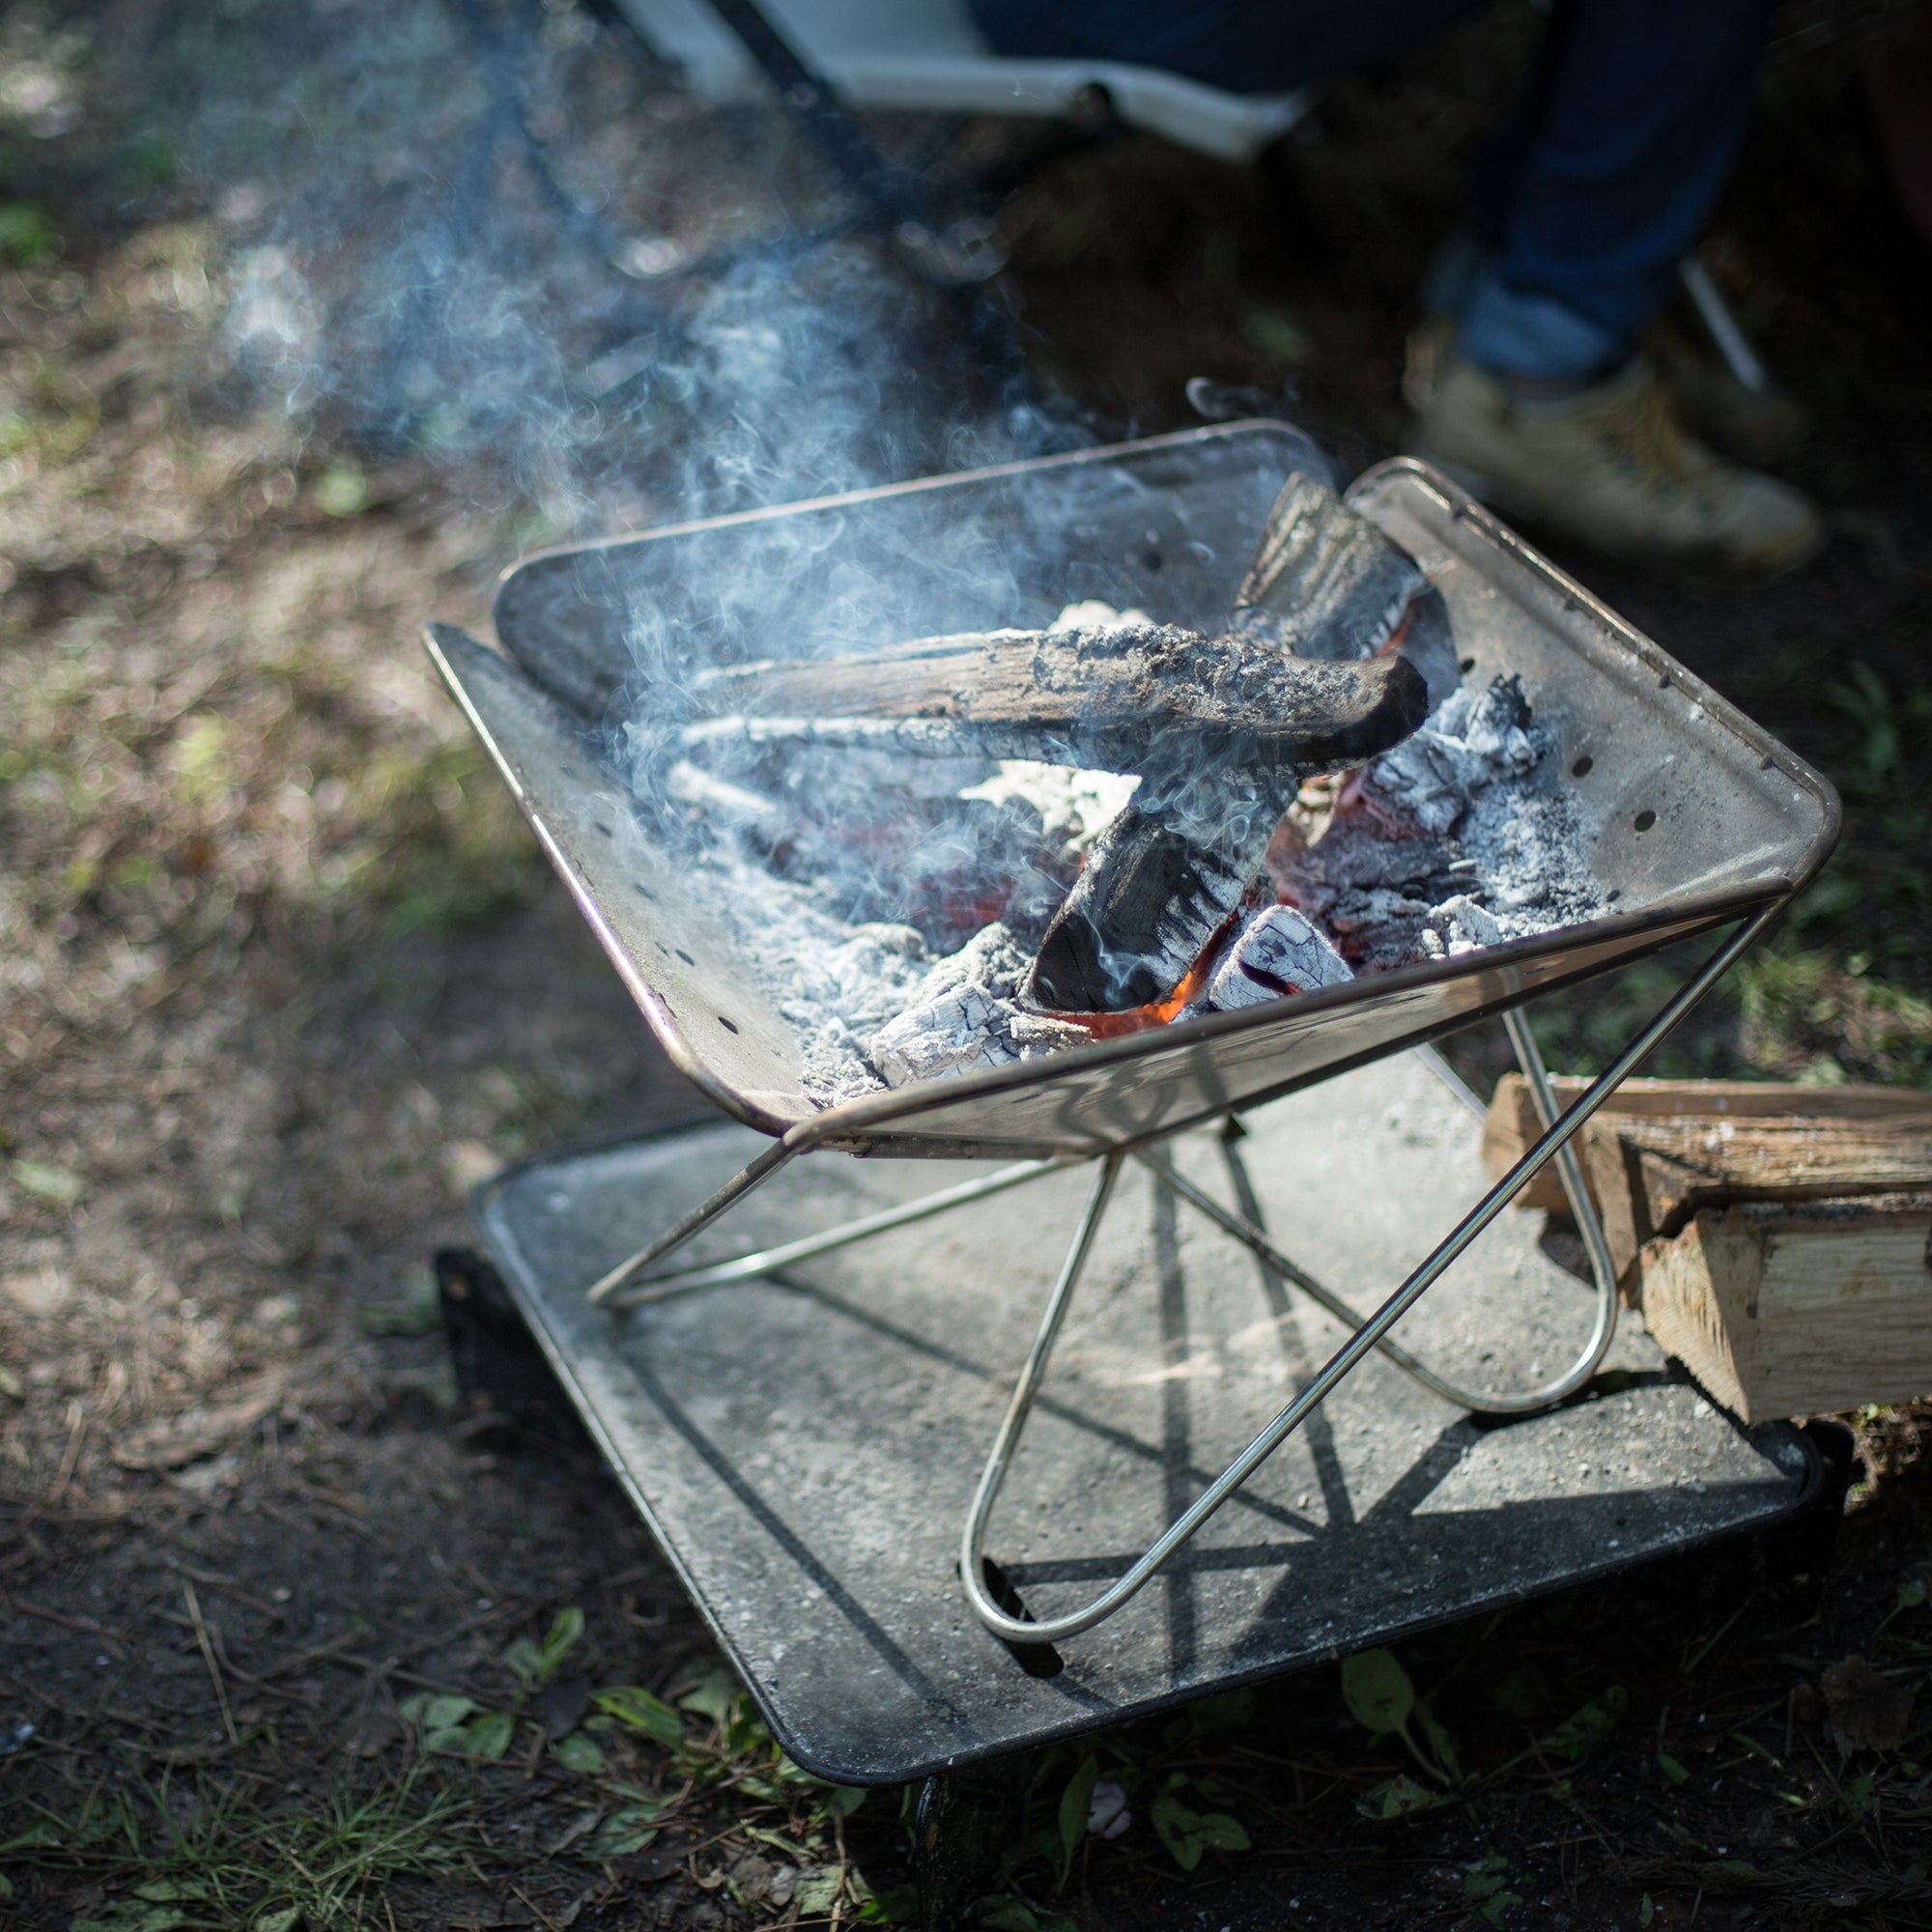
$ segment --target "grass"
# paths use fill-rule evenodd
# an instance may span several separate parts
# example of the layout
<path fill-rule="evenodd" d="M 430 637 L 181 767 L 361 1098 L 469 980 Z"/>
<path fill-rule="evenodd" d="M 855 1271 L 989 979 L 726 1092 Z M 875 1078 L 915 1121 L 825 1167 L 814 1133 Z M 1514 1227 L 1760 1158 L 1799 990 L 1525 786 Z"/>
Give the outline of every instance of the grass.
<path fill-rule="evenodd" d="M 426 1785 L 419 1763 L 396 1777 L 355 1785 L 340 1779 L 297 1807 L 283 1807 L 246 1776 L 224 1784 L 200 1776 L 185 1804 L 178 1804 L 172 1778 L 133 1779 L 67 1819 L 35 1803 L 38 1819 L 3 1849 L 7 1854 L 72 1863 L 95 1874 L 113 1896 L 93 1915 L 75 1916 L 69 1932 L 168 1932 L 206 1925 L 283 1932 L 305 1923 L 318 1928 L 357 1927 L 368 1921 L 385 1889 L 406 1878 L 442 1879 L 474 1862 L 475 1848 L 455 1835 L 470 1803 L 458 1791 Z"/>

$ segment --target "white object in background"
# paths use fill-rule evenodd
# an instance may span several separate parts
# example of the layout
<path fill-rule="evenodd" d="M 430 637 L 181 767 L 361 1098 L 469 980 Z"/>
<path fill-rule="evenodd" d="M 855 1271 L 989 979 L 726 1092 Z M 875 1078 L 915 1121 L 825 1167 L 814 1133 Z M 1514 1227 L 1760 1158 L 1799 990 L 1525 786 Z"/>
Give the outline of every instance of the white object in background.
<path fill-rule="evenodd" d="M 1309 94 L 1235 95 L 1160 70 L 1100 60 L 1005 58 L 989 51 L 962 0 L 759 0 L 760 10 L 806 62 L 830 83 L 849 108 L 1065 118 L 1078 116 L 1093 88 L 1104 91 L 1120 120 L 1217 158 L 1245 163 L 1297 124 L 1312 105 Z M 693 91 L 708 100 L 754 99 L 766 83 L 742 44 L 702 0 L 618 0 L 626 16 L 660 55 L 683 68 Z"/>

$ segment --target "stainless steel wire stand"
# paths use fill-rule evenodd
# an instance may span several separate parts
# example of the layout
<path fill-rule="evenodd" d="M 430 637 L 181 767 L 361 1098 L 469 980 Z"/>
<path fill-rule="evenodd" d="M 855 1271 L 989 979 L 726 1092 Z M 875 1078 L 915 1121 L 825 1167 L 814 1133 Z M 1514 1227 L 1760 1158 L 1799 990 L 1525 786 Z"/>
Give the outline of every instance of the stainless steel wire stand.
<path fill-rule="evenodd" d="M 1561 1115 L 1520 1007 L 1503 1018 L 1544 1130 L 1536 1142 L 1371 1315 L 1364 1318 L 1272 1244 L 1264 1231 L 1183 1178 L 1160 1151 L 1161 1134 L 1098 1155 L 1095 1179 L 979 1483 L 960 1540 L 961 1584 L 980 1621 L 1009 1644 L 1052 1644 L 1091 1629 L 1123 1606 L 1374 1350 L 1440 1398 L 1472 1411 L 1520 1415 L 1549 1407 L 1581 1388 L 1600 1365 L 1614 1336 L 1618 1291 L 1608 1249 L 1571 1142 L 1579 1129 L 1783 910 L 1781 897 L 1745 920 Z M 1155 1179 L 1351 1330 L 1348 1339 L 1205 1490 L 1110 1586 L 1079 1609 L 1038 1622 L 1012 1615 L 989 1594 L 983 1547 L 987 1529 L 1123 1162 L 1138 1159 Z M 1582 1350 L 1566 1371 L 1535 1389 L 1500 1392 L 1467 1391 L 1444 1378 L 1390 1339 L 1390 1331 L 1552 1157 L 1585 1243 L 1597 1291 L 1596 1320 Z M 1079 1163 L 1071 1159 L 1027 1161 L 810 1236 L 715 1264 L 637 1278 L 720 1218 L 802 1151 L 781 1139 L 660 1238 L 609 1271 L 585 1292 L 590 1300 L 616 1311 L 647 1305 L 711 1287 L 771 1275 L 797 1262 L 1000 1193 Z"/>

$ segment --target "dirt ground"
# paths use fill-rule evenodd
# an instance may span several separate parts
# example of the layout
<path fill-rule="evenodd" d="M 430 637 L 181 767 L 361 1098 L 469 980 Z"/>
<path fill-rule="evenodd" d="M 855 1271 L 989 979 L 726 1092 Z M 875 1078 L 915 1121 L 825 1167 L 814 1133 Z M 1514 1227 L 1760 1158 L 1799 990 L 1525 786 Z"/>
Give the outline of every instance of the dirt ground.
<path fill-rule="evenodd" d="M 524 1151 L 703 1110 L 660 1055 L 429 671 L 415 637 L 429 614 L 484 628 L 494 572 L 538 540 L 824 484 L 856 463 L 915 474 L 996 440 L 787 442 L 698 487 L 671 454 L 740 433 L 719 416 L 625 418 L 622 461 L 575 416 L 565 451 L 533 436 L 536 349 L 498 394 L 453 361 L 433 233 L 398 304 L 356 308 L 352 288 L 438 150 L 491 108 L 484 49 L 429 1 L 185 10 L 128 4 L 0 10 L 0 1922 L 25 1928 L 741 1926 L 903 1918 L 908 1862 L 901 1793 L 829 1790 L 779 1760 L 626 1501 L 592 1456 L 462 1406 L 440 1330 L 430 1256 L 466 1239 L 465 1190 Z M 1182 1771 L 1237 1825 L 1188 1872 L 1146 1826 L 1060 1861 L 1058 1806 L 1088 1747 L 1037 1761 L 989 1927 L 1932 1925 L 1932 1749 L 1921 1685 L 1932 1647 L 1932 1403 L 1848 1416 L 1861 1463 L 1836 1549 L 1732 1551 L 1626 1577 L 1403 1646 L 1401 1665 L 1459 1754 L 1432 1809 L 1370 1818 L 1406 1753 L 1351 1718 L 1334 1667 L 1094 1745 L 1097 1771 L 1136 1794 Z M 1662 1069 L 1931 1084 L 1932 605 L 1932 262 L 1891 210 L 1862 118 L 1856 65 L 1870 8 L 1788 15 L 1710 259 L 1812 427 L 1784 468 L 1828 506 L 1834 541 L 1801 576 L 1755 588 L 1554 554 L 1844 788 L 1846 841 L 1788 927 L 1693 1029 Z M 1530 9 L 1508 6 L 1326 96 L 1315 126 L 1263 171 L 1227 169 L 1135 136 L 1041 162 L 999 206 L 1033 395 L 1063 439 L 1178 427 L 1196 374 L 1289 407 L 1354 468 L 1400 443 L 1399 370 L 1416 282 L 1537 30 Z M 766 114 L 700 108 L 581 11 L 555 0 L 534 30 L 527 123 L 574 182 L 615 182 L 594 219 L 689 257 L 837 215 L 837 191 Z M 488 181 L 523 287 L 582 322 L 573 354 L 611 355 L 653 316 L 671 339 L 696 300 L 584 270 L 513 142 Z M 874 295 L 881 326 L 937 345 L 890 382 L 859 356 L 823 377 L 915 406 L 948 382 L 964 339 L 944 307 Z M 1551 1060 L 1585 1066 L 1662 984 L 1653 967 L 1545 1023 Z M 981 123 L 951 133 L 952 165 L 1012 168 L 1036 135 Z M 440 402 L 412 390 L 408 346 L 422 315 Z"/>

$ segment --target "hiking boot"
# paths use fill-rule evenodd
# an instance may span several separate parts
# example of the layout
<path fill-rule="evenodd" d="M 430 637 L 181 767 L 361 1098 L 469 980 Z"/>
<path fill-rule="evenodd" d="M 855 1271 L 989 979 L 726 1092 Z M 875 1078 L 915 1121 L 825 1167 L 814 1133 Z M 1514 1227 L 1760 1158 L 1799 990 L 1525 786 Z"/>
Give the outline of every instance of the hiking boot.
<path fill-rule="evenodd" d="M 1809 431 L 1810 420 L 1805 408 L 1779 387 L 1752 391 L 1668 320 L 1661 320 L 1645 332 L 1643 348 L 1691 433 L 1736 461 L 1756 468 L 1789 454 Z M 1453 315 L 1431 314 L 1414 327 L 1407 338 L 1401 393 L 1417 417 L 1426 413 L 1433 389 L 1455 352 L 1458 325 Z"/>
<path fill-rule="evenodd" d="M 1810 427 L 1807 411 L 1794 397 L 1775 386 L 1752 390 L 1669 321 L 1660 321 L 1644 333 L 1644 349 L 1692 432 L 1726 456 L 1752 467 L 1774 462 L 1792 452 Z"/>
<path fill-rule="evenodd" d="M 1610 554 L 1667 556 L 1714 563 L 1737 571 L 1772 574 L 1794 568 L 1813 555 L 1825 541 L 1822 521 L 1805 497 L 1783 483 L 1725 462 L 1690 435 L 1655 368 L 1640 358 L 1602 384 L 1562 398 L 1523 398 L 1449 349 L 1428 381 L 1413 384 L 1421 405 L 1410 448 L 1508 515 L 1573 535 Z"/>

